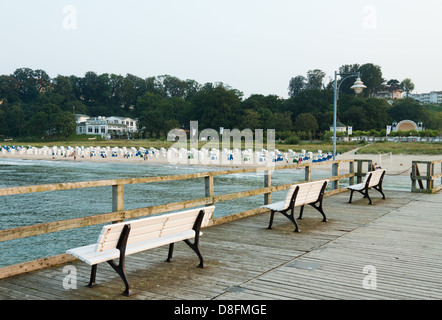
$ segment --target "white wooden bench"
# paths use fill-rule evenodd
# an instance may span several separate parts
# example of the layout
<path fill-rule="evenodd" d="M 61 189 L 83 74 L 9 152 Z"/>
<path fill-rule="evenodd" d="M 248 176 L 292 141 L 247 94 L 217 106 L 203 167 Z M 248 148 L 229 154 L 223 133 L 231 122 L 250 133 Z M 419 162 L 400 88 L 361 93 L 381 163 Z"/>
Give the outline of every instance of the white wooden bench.
<path fill-rule="evenodd" d="M 368 192 L 369 188 L 373 188 L 382 194 L 384 200 L 385 199 L 385 195 L 382 188 L 383 179 L 386 171 L 385 169 L 381 169 L 373 171 L 367 172 L 364 179 L 362 183 L 351 185 L 347 187 L 351 192 L 349 202 L 351 204 L 354 191 L 361 193 L 365 197 L 363 198 L 368 198 L 370 206 L 373 204 Z"/>
<path fill-rule="evenodd" d="M 175 213 L 164 214 L 126 222 L 107 225 L 103 227 L 97 242 L 94 244 L 68 250 L 67 253 L 72 255 L 92 266 L 90 281 L 88 286 L 92 288 L 95 284 L 96 273 L 98 264 L 107 261 L 120 276 L 125 284 L 126 288 L 123 294 L 128 295 L 132 294 L 125 270 L 125 257 L 131 254 L 169 244 L 169 253 L 166 261 L 170 262 L 172 257 L 173 249 L 176 242 L 183 241 L 196 253 L 200 260 L 199 268 L 204 268 L 203 258 L 199 249 L 199 238 L 202 234 L 200 229 L 207 226 L 215 208 L 215 206 L 188 210 Z M 188 240 L 194 238 L 194 244 Z M 119 258 L 118 264 L 113 260 Z"/>
<path fill-rule="evenodd" d="M 303 211 L 306 204 L 310 205 L 320 212 L 323 217 L 323 222 L 327 222 L 327 219 L 322 207 L 323 196 L 329 180 L 324 180 L 299 184 L 291 186 L 285 200 L 280 202 L 263 206 L 271 211 L 271 215 L 268 229 L 272 229 L 272 226 L 275 212 L 279 212 L 288 218 L 296 226 L 295 232 L 300 232 L 298 225 L 294 216 L 295 207 L 301 207 L 300 214 L 298 219 L 302 220 Z M 287 214 L 290 210 L 291 214 Z"/>

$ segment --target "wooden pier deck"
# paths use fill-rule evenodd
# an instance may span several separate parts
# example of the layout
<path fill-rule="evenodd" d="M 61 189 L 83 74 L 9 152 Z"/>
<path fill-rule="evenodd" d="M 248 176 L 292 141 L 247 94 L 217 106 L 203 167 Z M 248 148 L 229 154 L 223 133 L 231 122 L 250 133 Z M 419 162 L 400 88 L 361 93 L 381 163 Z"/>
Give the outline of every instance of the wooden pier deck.
<path fill-rule="evenodd" d="M 200 245 L 206 264 L 206 269 L 197 269 L 198 259 L 184 243 L 177 243 L 173 263 L 164 263 L 167 254 L 168 246 L 144 252 L 127 258 L 127 271 L 134 293 L 131 297 L 121 296 L 124 286 L 116 273 L 106 264 L 99 265 L 97 276 L 98 286 L 92 289 L 85 287 L 89 279 L 90 267 L 82 262 L 69 263 L 75 267 L 77 278 L 77 289 L 64 289 L 63 281 L 68 274 L 64 270 L 65 264 L 0 280 L 0 300 L 93 300 L 249 300 L 342 299 L 346 300 L 387 299 L 442 299 L 442 193 L 430 194 L 419 194 L 407 192 L 395 192 L 386 190 L 386 201 L 373 191 L 373 206 L 367 205 L 367 200 L 355 194 L 353 204 L 347 204 L 349 193 L 343 193 L 324 198 L 324 206 L 329 222 L 323 223 L 319 214 L 312 207 L 306 207 L 303 220 L 299 222 L 301 233 L 296 234 L 290 221 L 281 215 L 275 215 L 273 230 L 266 230 L 270 214 L 263 214 L 204 229 Z"/>

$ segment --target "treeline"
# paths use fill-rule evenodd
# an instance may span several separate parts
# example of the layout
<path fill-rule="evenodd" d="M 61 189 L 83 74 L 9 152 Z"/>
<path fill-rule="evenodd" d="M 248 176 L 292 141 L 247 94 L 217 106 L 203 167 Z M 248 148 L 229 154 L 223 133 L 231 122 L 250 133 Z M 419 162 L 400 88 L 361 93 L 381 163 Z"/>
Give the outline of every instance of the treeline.
<path fill-rule="evenodd" d="M 253 94 L 245 99 L 242 92 L 222 83 L 210 83 L 200 84 L 193 80 L 182 80 L 170 75 L 143 78 L 130 74 L 124 76 L 115 74 L 88 72 L 82 77 L 59 75 L 52 79 L 45 71 L 20 68 L 10 75 L 0 75 L 0 137 L 67 137 L 75 132 L 75 113 L 84 114 L 91 116 L 125 116 L 140 120 L 138 138 L 164 137 L 173 128 L 189 129 L 190 121 L 197 120 L 201 130 L 205 128 L 276 129 L 279 139 L 297 135 L 304 139 L 321 137 L 329 131 L 333 121 L 333 89 L 323 83 L 325 74 L 318 70 L 309 71 L 311 83 L 306 82 L 294 92 L 292 78 L 288 89 L 290 98 L 284 99 L 274 95 Z M 368 87 L 366 95 L 356 96 L 343 85 L 339 99 L 338 116 L 339 121 L 349 126 L 353 126 L 353 130 L 382 130 L 394 120 L 399 121 L 406 119 L 423 122 L 426 128 L 439 130 L 441 126 L 441 114 L 439 106 L 425 107 L 411 99 L 396 100 L 391 106 L 386 100 L 371 98 L 369 92 L 375 89 L 370 84 L 379 82 L 369 80 L 378 76 L 381 68 L 375 67 L 376 75 L 370 74 L 370 68 L 366 68 L 362 79 Z"/>

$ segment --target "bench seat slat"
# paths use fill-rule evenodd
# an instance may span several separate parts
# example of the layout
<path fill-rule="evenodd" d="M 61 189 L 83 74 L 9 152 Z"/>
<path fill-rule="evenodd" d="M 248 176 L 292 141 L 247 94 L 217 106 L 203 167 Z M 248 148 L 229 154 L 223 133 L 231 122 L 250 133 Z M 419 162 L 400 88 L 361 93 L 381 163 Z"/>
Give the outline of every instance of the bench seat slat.
<path fill-rule="evenodd" d="M 101 263 L 106 261 L 115 259 L 119 258 L 120 252 L 119 250 L 115 248 L 100 252 L 95 252 L 95 245 L 90 245 L 88 246 L 81 247 L 74 249 L 68 250 L 67 253 L 72 255 L 78 258 L 89 265 L 93 265 Z M 195 231 L 190 230 L 183 232 L 177 233 L 166 236 L 153 240 L 149 240 L 136 243 L 132 245 L 128 244 L 126 250 L 126 256 L 150 249 L 165 245 L 170 243 L 177 242 L 187 239 L 195 238 Z"/>
<path fill-rule="evenodd" d="M 172 232 L 180 232 L 192 229 L 196 218 L 198 216 L 200 209 L 194 209 L 185 211 L 153 217 L 150 217 L 116 224 L 104 226 L 97 242 L 96 251 L 105 251 L 116 247 L 122 230 L 124 226 L 129 223 L 131 226 L 131 232 L 127 243 L 132 244 L 140 241 L 144 241 L 170 234 Z M 205 208 L 205 215 L 201 227 L 205 227 L 208 224 L 214 208 L 213 206 Z"/>
<path fill-rule="evenodd" d="M 378 184 L 384 170 L 378 170 L 380 171 L 376 171 L 372 172 L 372 176 L 370 180 L 369 187 L 372 187 L 377 185 Z"/>
<path fill-rule="evenodd" d="M 131 224 L 131 230 L 130 237 L 128 240 L 128 244 L 155 238 L 161 235 L 163 236 L 171 233 L 172 232 L 179 232 L 192 229 L 194 224 L 195 218 L 191 217 L 185 219 L 168 222 L 167 224 L 156 224 L 152 226 L 148 226 L 140 228 L 133 228 Z M 120 233 L 110 233 L 104 238 L 104 234 L 100 238 L 102 245 L 100 250 L 102 251 L 116 246 L 120 237 Z"/>
<path fill-rule="evenodd" d="M 103 227 L 108 234 L 115 233 L 120 234 L 126 224 L 130 222 L 132 229 L 140 228 L 148 226 L 152 226 L 158 224 L 163 224 L 166 220 L 171 221 L 184 219 L 198 216 L 199 211 L 194 209 L 180 212 L 163 215 L 156 216 L 152 216 L 140 219 L 119 223 L 106 226 Z M 207 225 L 207 221 L 210 217 L 211 212 L 214 210 L 209 207 L 206 210 L 206 214 L 203 223 L 202 227 Z"/>
<path fill-rule="evenodd" d="M 361 183 L 359 184 L 348 186 L 348 189 L 357 190 L 362 190 L 364 188 L 365 184 L 366 183 Z"/>
<path fill-rule="evenodd" d="M 283 201 L 279 202 L 278 202 L 271 204 L 263 206 L 265 208 L 275 211 L 280 211 L 284 209 L 285 207 L 285 202 Z"/>
<path fill-rule="evenodd" d="M 187 231 L 173 234 L 163 237 L 157 239 L 153 241 L 151 240 L 137 243 L 133 245 L 128 246 L 126 250 L 126 255 L 134 254 L 145 250 L 155 248 L 167 244 L 182 241 L 187 239 L 191 239 L 195 237 L 195 230 L 191 230 Z M 199 233 L 202 235 L 202 232 Z"/>
<path fill-rule="evenodd" d="M 133 235 L 131 229 L 131 234 L 127 242 L 128 245 L 132 245 L 137 243 L 167 236 L 174 233 L 178 233 L 186 231 L 192 231 L 193 223 L 188 224 L 184 225 L 177 225 L 172 227 L 168 227 L 163 230 L 155 230 L 151 232 L 147 233 L 140 233 L 137 235 Z M 119 238 L 111 240 L 107 240 L 102 246 L 100 250 L 103 251 L 111 249 L 116 247 L 118 242 Z"/>

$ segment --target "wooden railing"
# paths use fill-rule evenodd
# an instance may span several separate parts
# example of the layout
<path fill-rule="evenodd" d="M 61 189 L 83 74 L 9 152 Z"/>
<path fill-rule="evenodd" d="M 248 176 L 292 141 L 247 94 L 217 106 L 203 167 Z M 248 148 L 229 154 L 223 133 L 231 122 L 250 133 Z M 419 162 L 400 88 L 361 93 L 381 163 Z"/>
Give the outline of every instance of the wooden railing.
<path fill-rule="evenodd" d="M 412 192 L 430 193 L 434 193 L 442 189 L 442 172 L 435 175 L 436 164 L 441 164 L 441 172 L 442 170 L 442 160 L 438 160 L 436 161 L 412 161 L 412 174 L 411 172 L 412 187 L 411 188 Z M 426 169 L 426 175 L 421 175 L 419 167 L 419 163 L 425 165 Z M 439 186 L 435 186 L 435 180 L 441 177 L 441 183 Z M 426 186 L 424 187 L 423 181 L 426 181 Z M 418 189 L 417 184 L 419 187 Z"/>
<path fill-rule="evenodd" d="M 316 167 L 332 166 L 332 174 L 329 178 L 331 182 L 331 188 L 324 194 L 328 196 L 345 191 L 347 188 L 340 188 L 340 180 L 349 179 L 349 184 L 353 184 L 355 176 L 359 184 L 366 171 L 372 170 L 372 160 L 341 160 L 318 163 L 310 163 L 287 165 L 279 165 L 270 167 L 246 168 L 240 169 L 178 175 L 137 178 L 67 183 L 16 187 L 0 189 L 0 197 L 14 195 L 62 190 L 102 187 L 108 186 L 112 188 L 112 212 L 84 217 L 8 229 L 0 230 L 0 242 L 90 226 L 107 223 L 113 223 L 135 218 L 200 206 L 208 206 L 216 203 L 260 195 L 264 196 L 264 204 L 270 204 L 272 193 L 289 189 L 291 185 L 308 181 L 312 181 L 312 169 Z M 145 184 L 168 181 L 184 181 L 191 179 L 205 179 L 205 197 L 147 207 L 138 209 L 124 210 L 123 204 L 124 196 L 124 186 L 134 184 Z M 243 173 L 257 172 L 264 171 L 264 187 L 262 188 L 219 195 L 214 195 L 214 177 Z M 0 268 L 0 279 L 21 273 L 31 271 L 74 260 L 70 255 L 62 254 L 60 255 Z M 273 186 L 271 177 L 274 170 L 301 169 L 305 169 L 305 181 L 301 181 L 282 185 Z M 213 218 L 209 225 L 216 225 L 265 212 L 266 210 L 259 207 L 263 204 L 257 203 L 257 208 L 221 217 Z M 339 174 L 345 164 L 348 164 L 348 173 Z M 367 164 L 367 170 L 363 172 L 363 163 Z M 355 163 L 357 163 L 357 170 L 355 173 Z"/>

